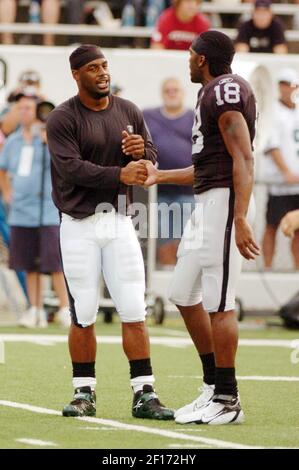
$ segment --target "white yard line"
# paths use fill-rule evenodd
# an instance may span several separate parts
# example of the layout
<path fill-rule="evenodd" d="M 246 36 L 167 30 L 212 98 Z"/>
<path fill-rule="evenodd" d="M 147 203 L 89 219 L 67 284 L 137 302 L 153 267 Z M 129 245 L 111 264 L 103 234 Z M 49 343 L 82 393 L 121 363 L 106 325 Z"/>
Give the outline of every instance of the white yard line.
<path fill-rule="evenodd" d="M 50 346 L 59 343 L 66 343 L 68 339 L 67 335 L 28 334 L 0 334 L 0 340 L 7 342 L 26 342 L 41 345 Z M 280 339 L 239 339 L 239 346 L 262 347 L 282 347 L 294 349 L 299 346 L 299 339 L 282 340 Z M 150 340 L 152 345 L 161 345 L 171 347 L 179 347 L 177 348 L 192 346 L 193 344 L 190 338 L 186 338 L 176 337 L 178 338 L 163 336 L 151 336 Z M 122 344 L 122 336 L 97 336 L 97 342 L 104 344 Z"/>
<path fill-rule="evenodd" d="M 260 449 L 264 447 L 251 446 L 222 440 L 189 435 L 178 432 L 160 429 L 148 426 L 127 424 L 112 420 L 89 417 L 74 418 L 74 419 L 90 423 L 98 424 L 116 429 L 120 429 L 128 431 L 137 431 L 135 432 L 161 436 L 176 440 L 181 440 L 189 442 L 195 442 L 206 445 L 216 447 L 234 449 L 253 449 L 257 448 Z M 61 416 L 61 412 L 51 409 L 34 406 L 27 404 L 13 402 L 5 400 L 0 400 L 0 405 L 8 407 L 30 411 L 35 413 L 52 415 Z"/>
<path fill-rule="evenodd" d="M 171 336 L 176 336 L 188 338 L 188 333 L 184 332 L 185 331 L 171 329 L 165 328 L 160 329 L 159 327 L 148 327 L 149 332 L 151 333 L 159 332 L 164 334 L 168 334 Z"/>
<path fill-rule="evenodd" d="M 241 380 L 248 381 L 259 381 L 290 382 L 299 382 L 299 377 L 287 376 L 237 376 L 237 379 L 243 381 Z M 168 378 L 177 379 L 200 379 L 203 377 L 199 375 L 169 375 Z"/>
<path fill-rule="evenodd" d="M 59 445 L 57 444 L 49 441 L 37 440 L 39 439 L 23 438 L 18 438 L 20 439 L 15 439 L 16 442 L 22 443 L 35 446 L 46 447 L 56 447 Z"/>

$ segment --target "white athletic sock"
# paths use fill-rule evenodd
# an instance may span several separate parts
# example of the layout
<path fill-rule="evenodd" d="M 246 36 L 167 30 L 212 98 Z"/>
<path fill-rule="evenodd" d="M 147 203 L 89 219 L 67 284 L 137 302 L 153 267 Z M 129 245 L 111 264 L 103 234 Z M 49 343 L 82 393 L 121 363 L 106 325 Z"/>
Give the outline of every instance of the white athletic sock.
<path fill-rule="evenodd" d="M 133 388 L 134 393 L 138 392 L 138 391 L 142 390 L 144 385 L 149 385 L 153 387 L 154 383 L 155 383 L 155 379 L 154 375 L 149 375 L 151 376 L 142 376 L 136 377 L 130 380 L 131 387 Z"/>
<path fill-rule="evenodd" d="M 94 377 L 74 377 L 72 381 L 72 382 L 74 389 L 75 389 L 83 387 L 90 387 L 92 391 L 94 391 L 96 387 L 96 378 Z"/>

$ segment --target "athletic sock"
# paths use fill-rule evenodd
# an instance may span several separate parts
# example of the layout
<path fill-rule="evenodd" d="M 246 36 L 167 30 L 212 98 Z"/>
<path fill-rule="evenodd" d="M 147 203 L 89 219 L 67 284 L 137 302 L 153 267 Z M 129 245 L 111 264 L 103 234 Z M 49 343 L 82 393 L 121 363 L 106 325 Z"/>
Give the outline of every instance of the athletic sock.
<path fill-rule="evenodd" d="M 216 367 L 216 375 L 215 394 L 220 395 L 231 395 L 235 397 L 238 396 L 238 392 L 237 381 L 235 375 L 235 368 L 224 368 Z"/>
<path fill-rule="evenodd" d="M 209 385 L 214 385 L 215 383 L 215 372 L 216 374 L 215 360 L 214 353 L 209 353 L 207 354 L 201 354 L 199 355 L 202 363 L 203 371 L 203 382 Z"/>
<path fill-rule="evenodd" d="M 93 392 L 96 386 L 95 369 L 95 362 L 86 363 L 82 363 L 72 362 L 73 368 L 73 379 L 72 383 L 75 390 L 82 387 L 90 387 Z"/>
<path fill-rule="evenodd" d="M 143 390 L 143 385 L 149 385 L 153 388 L 154 383 L 155 379 L 153 375 L 152 370 L 150 358 L 145 359 L 129 361 L 130 367 L 130 379 L 131 377 L 130 384 L 133 389 L 134 393 Z"/>

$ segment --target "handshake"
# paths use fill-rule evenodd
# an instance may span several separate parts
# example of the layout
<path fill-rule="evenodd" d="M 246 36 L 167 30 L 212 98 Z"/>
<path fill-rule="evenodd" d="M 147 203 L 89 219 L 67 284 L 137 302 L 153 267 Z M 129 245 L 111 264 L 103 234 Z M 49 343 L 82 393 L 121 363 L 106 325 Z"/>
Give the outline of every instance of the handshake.
<path fill-rule="evenodd" d="M 136 185 L 148 187 L 158 182 L 158 170 L 151 161 L 141 159 L 137 161 L 132 161 L 125 167 L 121 169 L 120 178 L 121 182 L 127 185 Z"/>

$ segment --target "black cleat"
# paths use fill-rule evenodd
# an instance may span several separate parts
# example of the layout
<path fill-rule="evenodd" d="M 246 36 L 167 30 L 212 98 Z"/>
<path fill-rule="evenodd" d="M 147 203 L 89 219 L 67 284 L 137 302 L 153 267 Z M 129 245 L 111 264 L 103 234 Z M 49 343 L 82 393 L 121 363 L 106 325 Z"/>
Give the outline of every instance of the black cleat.
<path fill-rule="evenodd" d="M 132 416 L 136 418 L 148 419 L 165 420 L 174 420 L 174 411 L 165 407 L 159 400 L 157 395 L 154 390 L 150 385 L 144 385 L 142 390 L 134 394 L 132 409 Z"/>
<path fill-rule="evenodd" d="M 62 415 L 66 417 L 73 417 L 92 416 L 96 416 L 96 396 L 94 391 L 92 391 L 90 387 L 83 387 L 75 389 L 74 398 L 72 402 L 63 408 Z"/>

